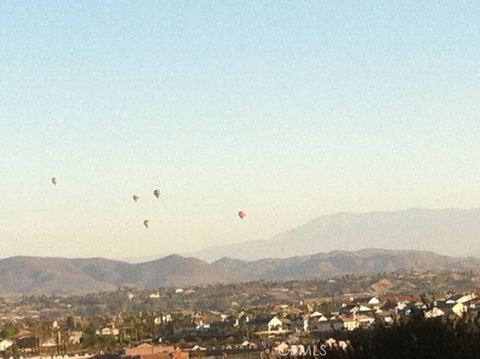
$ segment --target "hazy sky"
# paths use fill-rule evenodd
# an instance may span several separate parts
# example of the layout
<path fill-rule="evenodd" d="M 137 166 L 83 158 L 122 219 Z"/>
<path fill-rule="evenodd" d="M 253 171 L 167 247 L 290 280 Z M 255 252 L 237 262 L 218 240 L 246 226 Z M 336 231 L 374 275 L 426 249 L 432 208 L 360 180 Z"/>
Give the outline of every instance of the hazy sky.
<path fill-rule="evenodd" d="M 16 255 L 95 256 L 126 258 L 195 250 L 209 245 L 267 238 L 323 214 L 341 211 L 395 210 L 410 207 L 478 207 L 480 203 L 480 3 L 476 1 L 341 1 L 0 1 L 0 229 L 1 257 Z M 249 214 L 242 222 L 235 214 L 242 208 Z M 159 201 L 151 193 L 157 187 L 163 191 Z M 134 192 L 143 197 L 136 205 L 130 197 Z M 59 176 L 59 186 L 51 186 L 50 177 Z M 152 221 L 148 231 L 142 225 L 144 217 Z"/>

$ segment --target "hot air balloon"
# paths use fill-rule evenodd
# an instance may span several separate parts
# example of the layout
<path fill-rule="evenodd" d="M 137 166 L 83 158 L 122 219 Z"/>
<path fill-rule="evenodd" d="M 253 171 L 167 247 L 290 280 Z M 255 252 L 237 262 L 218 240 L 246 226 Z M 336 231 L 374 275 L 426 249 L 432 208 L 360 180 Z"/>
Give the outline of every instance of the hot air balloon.
<path fill-rule="evenodd" d="M 149 223 L 151 222 L 147 219 L 146 218 L 143 222 L 143 225 L 146 226 L 144 227 L 148 229 L 149 227 Z"/>
<path fill-rule="evenodd" d="M 132 198 L 136 203 L 138 201 L 140 197 L 138 195 L 134 194 L 132 197 Z"/>
<path fill-rule="evenodd" d="M 58 181 L 58 178 L 57 177 L 53 177 L 52 176 L 51 181 L 53 185 L 57 185 Z"/>
<path fill-rule="evenodd" d="M 244 219 L 246 215 L 246 212 L 242 210 L 238 212 L 238 217 L 239 215 L 240 219 Z"/>
<path fill-rule="evenodd" d="M 160 190 L 158 189 L 157 189 L 153 191 L 153 193 L 156 198 L 159 198 L 161 193 L 160 194 Z"/>

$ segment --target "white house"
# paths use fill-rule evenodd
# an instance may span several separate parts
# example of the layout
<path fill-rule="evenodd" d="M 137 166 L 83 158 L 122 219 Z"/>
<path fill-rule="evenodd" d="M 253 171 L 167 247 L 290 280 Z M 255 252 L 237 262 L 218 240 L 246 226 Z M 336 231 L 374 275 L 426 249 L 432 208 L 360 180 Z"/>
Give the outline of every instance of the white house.
<path fill-rule="evenodd" d="M 462 297 L 457 300 L 457 303 L 463 304 L 468 302 L 471 301 L 476 298 L 476 296 L 473 292 L 472 294 L 462 296 Z"/>
<path fill-rule="evenodd" d="M 13 342 L 7 339 L 4 339 L 0 341 L 0 352 L 2 352 L 6 350 L 12 346 L 13 344 Z"/>
<path fill-rule="evenodd" d="M 276 316 L 274 316 L 267 324 L 268 332 L 277 331 L 283 331 L 283 322 Z"/>
<path fill-rule="evenodd" d="M 343 322 L 343 326 L 346 330 L 351 331 L 352 331 L 358 328 L 358 324 L 356 320 L 354 318 L 350 317 L 342 317 L 341 319 Z"/>
<path fill-rule="evenodd" d="M 97 336 L 98 335 L 105 336 L 115 336 L 119 335 L 119 329 L 115 328 L 115 327 L 113 324 L 111 327 L 107 326 L 106 327 L 102 327 L 101 329 L 96 331 Z"/>
<path fill-rule="evenodd" d="M 436 307 L 435 307 L 428 311 L 424 313 L 425 318 L 433 318 L 442 316 L 446 313 L 440 309 Z"/>
<path fill-rule="evenodd" d="M 369 305 L 378 305 L 380 304 L 380 300 L 378 298 L 374 297 L 372 297 L 368 302 Z"/>
<path fill-rule="evenodd" d="M 457 316 L 462 317 L 467 311 L 468 307 L 463 303 L 456 303 L 452 308 L 452 310 Z"/>
<path fill-rule="evenodd" d="M 323 315 L 319 317 L 318 322 L 325 322 L 329 320 L 324 316 Z"/>
<path fill-rule="evenodd" d="M 192 347 L 191 350 L 194 351 L 204 351 L 208 349 L 206 347 L 202 347 L 198 345 L 196 345 Z"/>

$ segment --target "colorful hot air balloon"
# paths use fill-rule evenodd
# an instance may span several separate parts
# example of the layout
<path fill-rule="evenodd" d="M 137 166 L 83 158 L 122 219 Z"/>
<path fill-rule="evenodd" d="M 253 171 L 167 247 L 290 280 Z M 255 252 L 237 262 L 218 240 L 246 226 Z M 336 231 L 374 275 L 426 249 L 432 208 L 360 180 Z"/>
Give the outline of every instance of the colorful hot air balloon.
<path fill-rule="evenodd" d="M 242 210 L 238 212 L 238 216 L 242 219 L 244 219 L 246 216 L 246 212 Z"/>
<path fill-rule="evenodd" d="M 150 221 L 147 219 L 146 218 L 143 222 L 143 225 L 146 226 L 144 227 L 148 229 L 149 227 Z"/>
<path fill-rule="evenodd" d="M 57 177 L 53 177 L 52 176 L 51 181 L 53 185 L 57 185 L 58 181 L 58 178 Z"/>
<path fill-rule="evenodd" d="M 135 202 L 137 202 L 138 201 L 140 197 L 138 195 L 134 194 L 132 197 Z"/>
<path fill-rule="evenodd" d="M 161 193 L 160 194 L 160 190 L 158 189 L 157 189 L 153 191 L 153 193 L 156 198 L 159 198 Z"/>

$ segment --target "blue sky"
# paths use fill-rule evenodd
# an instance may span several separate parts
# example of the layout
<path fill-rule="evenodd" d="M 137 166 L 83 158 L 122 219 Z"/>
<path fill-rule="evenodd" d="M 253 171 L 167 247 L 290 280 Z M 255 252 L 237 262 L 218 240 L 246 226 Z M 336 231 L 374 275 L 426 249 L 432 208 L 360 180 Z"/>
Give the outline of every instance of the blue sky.
<path fill-rule="evenodd" d="M 341 211 L 395 210 L 410 207 L 478 207 L 480 192 L 478 159 L 480 155 L 480 3 L 472 1 L 383 2 L 285 1 L 0 1 L 0 192 L 0 235 L 3 245 L 2 256 L 19 255 L 106 256 L 116 258 L 139 257 L 159 253 L 192 251 L 209 245 L 267 238 L 320 215 Z M 239 208 L 249 212 L 244 222 L 235 217 Z M 48 182 L 53 175 L 61 179 L 56 189 Z M 142 225 L 143 218 L 150 218 L 152 225 L 148 232 Z M 151 193 L 157 187 L 163 191 L 159 202 Z M 130 198 L 134 192 L 142 197 L 137 205 Z"/>

